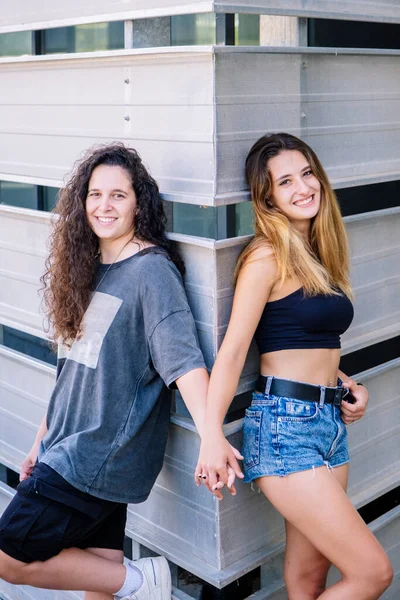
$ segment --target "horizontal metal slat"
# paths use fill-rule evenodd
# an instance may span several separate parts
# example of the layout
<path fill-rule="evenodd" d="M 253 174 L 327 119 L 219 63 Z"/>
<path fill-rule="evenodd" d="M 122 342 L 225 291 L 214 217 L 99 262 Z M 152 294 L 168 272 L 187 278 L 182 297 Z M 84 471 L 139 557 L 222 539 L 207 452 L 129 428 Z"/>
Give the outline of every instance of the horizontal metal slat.
<path fill-rule="evenodd" d="M 4 0 L 0 1 L 0 32 L 5 32 L 66 26 L 85 23 L 146 18 L 184 14 L 210 12 L 272 14 L 302 17 L 325 18 L 400 23 L 400 8 L 396 0 L 378 0 L 372 4 L 369 0 L 319 0 L 317 4 L 314 0 L 284 0 L 278 3 L 273 0 L 138 0 L 114 0 L 110 2 L 100 0 L 94 4 L 88 0 L 73 0 L 67 4 L 55 4 L 49 0 L 43 0 L 38 4 L 30 7 L 22 0 L 16 0 L 10 5 Z"/>
<path fill-rule="evenodd" d="M 0 115 L 0 137 L 7 152 L 0 153 L 0 177 L 14 181 L 49 182 L 59 187 L 76 157 L 93 144 L 119 139 L 136 147 L 150 166 L 165 199 L 205 205 L 220 205 L 244 201 L 249 197 L 244 178 L 244 161 L 251 144 L 267 131 L 287 130 L 304 138 L 318 152 L 335 188 L 400 179 L 400 123 L 397 110 L 400 94 L 399 51 L 272 48 L 194 47 L 110 52 L 77 55 L 49 56 L 0 60 L 0 78 L 3 90 Z M 374 88 L 370 86 L 371 71 L 376 81 Z M 22 80 L 25 92 L 23 98 L 19 92 Z M 36 149 L 34 155 L 28 150 L 33 144 Z M 105 72 L 109 83 L 104 89 Z"/>
<path fill-rule="evenodd" d="M 248 198 L 243 165 L 249 149 L 258 138 L 270 131 L 287 131 L 304 139 L 315 150 L 335 187 L 347 187 L 400 178 L 399 150 L 400 146 L 400 124 L 398 114 L 400 91 L 400 64 L 397 55 L 349 53 L 307 52 L 293 52 L 267 53 L 258 49 L 236 49 L 229 51 L 216 49 L 216 78 L 217 160 L 216 197 L 227 203 L 241 201 Z M 372 71 L 377 85 L 370 88 Z"/>

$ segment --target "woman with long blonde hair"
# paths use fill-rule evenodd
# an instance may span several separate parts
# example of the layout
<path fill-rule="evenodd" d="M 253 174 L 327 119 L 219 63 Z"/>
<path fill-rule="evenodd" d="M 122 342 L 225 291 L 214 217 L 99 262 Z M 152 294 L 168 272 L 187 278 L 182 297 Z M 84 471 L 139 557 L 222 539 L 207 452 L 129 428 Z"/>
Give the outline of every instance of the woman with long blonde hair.
<path fill-rule="evenodd" d="M 286 528 L 285 580 L 290 600 L 376 600 L 390 584 L 393 572 L 387 556 L 346 496 L 349 460 L 346 427 L 364 415 L 368 399 L 367 389 L 339 371 L 340 336 L 349 326 L 353 317 L 346 232 L 335 195 L 318 157 L 307 144 L 292 135 L 280 133 L 262 137 L 251 149 L 246 161 L 246 174 L 255 211 L 255 236 L 241 254 L 237 263 L 235 296 L 229 326 L 212 371 L 207 401 L 206 422 L 195 478 L 198 486 L 202 480 L 220 500 L 224 484 L 235 494 L 234 476 L 243 477 L 232 449 L 223 435 L 222 425 L 225 414 L 235 394 L 251 340 L 255 336 L 260 356 L 260 373 L 250 407 L 246 410 L 243 435 L 244 482 L 255 481 L 262 492 L 284 517 Z M 331 562 L 340 570 L 343 579 L 326 590 L 326 577 Z"/>

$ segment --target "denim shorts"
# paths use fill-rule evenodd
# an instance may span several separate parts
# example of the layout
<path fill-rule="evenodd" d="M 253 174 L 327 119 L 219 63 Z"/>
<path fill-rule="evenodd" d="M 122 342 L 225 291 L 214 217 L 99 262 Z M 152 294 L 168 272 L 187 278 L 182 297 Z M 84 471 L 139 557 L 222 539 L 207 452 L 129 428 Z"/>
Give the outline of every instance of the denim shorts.
<path fill-rule="evenodd" d="M 293 473 L 311 469 L 325 465 L 329 468 L 343 465 L 349 461 L 347 434 L 346 428 L 341 418 L 340 408 L 332 404 L 326 404 L 321 407 L 315 402 L 310 402 L 255 392 L 252 399 L 252 404 L 246 411 L 244 420 L 242 453 L 244 457 L 245 483 L 263 476 L 283 476 Z"/>

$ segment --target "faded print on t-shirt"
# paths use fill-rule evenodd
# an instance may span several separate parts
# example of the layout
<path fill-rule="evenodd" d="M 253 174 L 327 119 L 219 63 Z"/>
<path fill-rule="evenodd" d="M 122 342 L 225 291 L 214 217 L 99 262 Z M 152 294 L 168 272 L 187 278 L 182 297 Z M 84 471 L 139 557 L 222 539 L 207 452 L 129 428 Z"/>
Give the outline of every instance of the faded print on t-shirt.
<path fill-rule="evenodd" d="M 123 301 L 120 299 L 111 295 L 100 292 L 95 292 L 88 308 L 85 313 L 83 320 L 83 335 L 74 341 L 70 349 L 63 345 L 60 345 L 58 351 L 59 359 L 67 358 L 92 369 L 96 369 L 102 345 L 105 337 L 110 327 L 114 320 Z"/>

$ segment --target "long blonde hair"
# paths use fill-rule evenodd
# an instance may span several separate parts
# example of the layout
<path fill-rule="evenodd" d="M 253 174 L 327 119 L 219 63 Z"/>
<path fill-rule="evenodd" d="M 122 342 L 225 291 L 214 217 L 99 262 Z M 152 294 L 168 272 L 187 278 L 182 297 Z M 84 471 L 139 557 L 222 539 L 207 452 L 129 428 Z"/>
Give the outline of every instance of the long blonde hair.
<path fill-rule="evenodd" d="M 255 236 L 240 254 L 235 271 L 235 280 L 240 270 L 253 251 L 266 243 L 273 249 L 278 269 L 278 281 L 281 285 L 286 279 L 297 278 L 303 288 L 306 295 L 325 294 L 337 294 L 339 289 L 351 299 L 352 293 L 349 277 L 349 261 L 347 235 L 337 199 L 324 170 L 314 151 L 303 141 L 287 133 L 279 133 L 263 136 L 253 145 L 246 159 L 246 178 L 249 185 L 255 213 Z M 270 202 L 272 187 L 272 180 L 267 161 L 286 150 L 296 150 L 301 152 L 308 161 L 313 173 L 321 184 L 321 202 L 319 211 L 312 221 L 310 243 L 305 242 L 304 238 L 294 227 L 286 216 Z"/>

